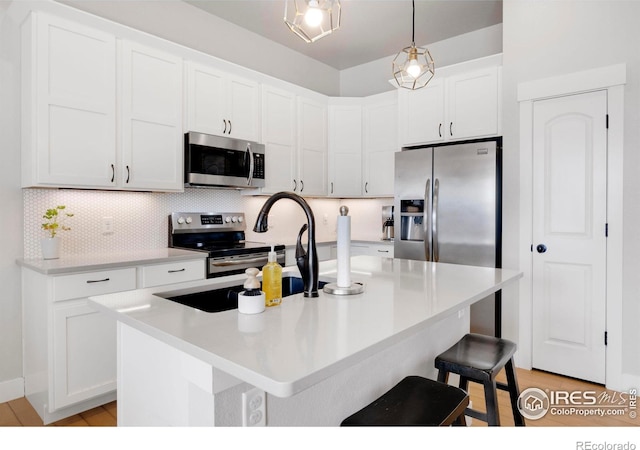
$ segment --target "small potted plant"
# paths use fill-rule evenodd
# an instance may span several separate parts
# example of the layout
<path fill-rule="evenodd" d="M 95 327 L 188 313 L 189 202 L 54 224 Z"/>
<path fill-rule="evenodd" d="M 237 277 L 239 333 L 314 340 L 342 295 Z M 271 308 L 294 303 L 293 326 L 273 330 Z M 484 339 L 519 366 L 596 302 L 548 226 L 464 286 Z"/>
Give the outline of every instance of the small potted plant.
<path fill-rule="evenodd" d="M 47 232 L 48 236 L 41 241 L 43 258 L 46 259 L 55 259 L 59 258 L 60 250 L 60 240 L 57 234 L 61 231 L 67 231 L 71 229 L 60 221 L 68 217 L 73 217 L 73 214 L 65 212 L 66 207 L 64 204 L 51 209 L 47 209 L 44 215 L 42 216 L 45 221 L 41 226 Z"/>

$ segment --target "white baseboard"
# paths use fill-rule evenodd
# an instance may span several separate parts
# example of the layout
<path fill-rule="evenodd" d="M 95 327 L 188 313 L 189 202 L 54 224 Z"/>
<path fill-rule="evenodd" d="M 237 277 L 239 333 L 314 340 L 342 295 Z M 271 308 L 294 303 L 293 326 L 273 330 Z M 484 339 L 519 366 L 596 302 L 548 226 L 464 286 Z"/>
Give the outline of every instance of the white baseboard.
<path fill-rule="evenodd" d="M 16 378 L 16 379 L 0 382 L 0 403 L 7 402 L 24 396 L 24 378 Z"/>
<path fill-rule="evenodd" d="M 631 389 L 635 388 L 636 390 L 640 390 L 640 376 L 627 373 L 623 373 L 621 378 L 621 391 L 627 392 Z"/>

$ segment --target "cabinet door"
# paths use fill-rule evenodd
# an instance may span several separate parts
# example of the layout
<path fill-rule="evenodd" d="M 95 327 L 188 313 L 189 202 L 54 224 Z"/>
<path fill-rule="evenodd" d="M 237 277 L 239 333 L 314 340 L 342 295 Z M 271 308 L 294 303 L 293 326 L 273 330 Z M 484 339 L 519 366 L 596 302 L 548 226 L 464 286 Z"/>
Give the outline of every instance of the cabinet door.
<path fill-rule="evenodd" d="M 298 162 L 299 182 L 296 191 L 301 195 L 327 195 L 327 105 L 308 98 L 298 98 Z"/>
<path fill-rule="evenodd" d="M 415 91 L 403 89 L 399 90 L 399 124 L 400 140 L 402 146 L 409 146 L 443 141 L 445 136 L 444 101 L 444 81 L 440 79 L 434 79 L 425 87 Z"/>
<path fill-rule="evenodd" d="M 380 95 L 378 100 L 364 107 L 364 150 L 363 154 L 364 160 L 363 195 L 371 197 L 394 195 L 394 153 L 399 150 L 397 130 L 398 126 L 396 92 Z"/>
<path fill-rule="evenodd" d="M 228 134 L 233 137 L 257 142 L 261 141 L 260 130 L 260 88 L 259 84 L 253 81 L 237 77 L 232 77 L 228 79 L 227 89 L 227 118 L 229 125 Z"/>
<path fill-rule="evenodd" d="M 226 81 L 225 74 L 209 67 L 189 62 L 187 72 L 187 131 L 195 131 L 209 134 L 220 135 L 226 134 L 227 125 L 225 116 L 226 102 L 225 85 Z"/>
<path fill-rule="evenodd" d="M 293 191 L 297 186 L 297 153 L 295 143 L 295 97 L 292 93 L 267 86 L 262 86 L 263 142 L 265 146 L 265 187 L 261 190 L 265 193 L 274 193 L 282 191 Z"/>
<path fill-rule="evenodd" d="M 329 168 L 329 196 L 344 197 L 361 196 L 362 192 L 362 109 L 361 105 L 330 105 L 329 110 L 329 150 L 328 154 Z"/>
<path fill-rule="evenodd" d="M 487 136 L 497 135 L 499 131 L 499 124 L 498 67 L 492 67 L 451 77 L 447 80 L 448 98 L 448 123 L 446 129 L 447 139 L 456 140 Z"/>
<path fill-rule="evenodd" d="M 57 409 L 116 390 L 116 320 L 90 307 L 85 299 L 54 303 L 53 311 L 53 409 Z"/>
<path fill-rule="evenodd" d="M 123 188 L 171 191 L 183 191 L 182 84 L 182 61 L 179 57 L 151 49 L 126 40 L 123 44 L 122 59 L 122 88 L 123 92 L 122 123 L 122 162 L 120 170 L 120 184 Z"/>
<path fill-rule="evenodd" d="M 29 139 L 31 150 L 35 157 L 26 158 L 32 166 L 23 168 L 24 173 L 31 173 L 23 183 L 30 185 L 45 185 L 107 187 L 115 185 L 114 168 L 116 156 L 116 42 L 114 36 L 72 22 L 38 13 L 31 17 L 36 30 L 30 58 L 24 58 L 26 91 L 31 91 L 31 102 L 26 109 L 32 111 L 29 117 L 25 117 L 25 128 L 34 134 L 25 133 L 25 139 Z M 29 70 L 36 85 L 30 85 Z"/>

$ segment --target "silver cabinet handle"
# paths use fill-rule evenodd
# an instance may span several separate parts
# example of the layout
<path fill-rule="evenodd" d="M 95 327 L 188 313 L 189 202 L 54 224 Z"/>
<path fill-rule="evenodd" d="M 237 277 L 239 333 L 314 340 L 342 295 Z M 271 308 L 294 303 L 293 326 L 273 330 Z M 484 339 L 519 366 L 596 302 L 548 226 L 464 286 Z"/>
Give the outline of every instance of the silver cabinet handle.
<path fill-rule="evenodd" d="M 434 262 L 439 262 L 439 249 L 438 236 L 437 215 L 438 211 L 439 191 L 439 180 L 435 178 L 434 185 L 433 213 L 433 223 L 432 227 L 433 231 L 433 258 Z"/>
<path fill-rule="evenodd" d="M 429 177 L 425 185 L 425 204 L 423 222 L 424 239 L 425 253 L 425 261 L 431 261 L 431 243 L 432 237 L 430 232 L 431 228 L 431 215 L 429 214 L 431 202 L 431 180 Z"/>
<path fill-rule="evenodd" d="M 104 278 L 106 279 L 96 280 L 87 280 L 86 283 L 88 284 L 95 283 L 99 283 L 106 282 L 110 281 L 110 278 Z"/>
<path fill-rule="evenodd" d="M 187 269 L 183 268 L 182 269 L 168 270 L 168 273 L 174 273 L 183 272 Z"/>

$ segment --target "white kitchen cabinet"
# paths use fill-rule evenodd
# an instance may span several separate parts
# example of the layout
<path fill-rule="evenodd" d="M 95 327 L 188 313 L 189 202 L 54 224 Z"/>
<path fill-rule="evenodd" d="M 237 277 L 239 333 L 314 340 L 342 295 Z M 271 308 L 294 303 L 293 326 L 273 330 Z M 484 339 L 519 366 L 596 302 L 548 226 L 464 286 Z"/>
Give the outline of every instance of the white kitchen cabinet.
<path fill-rule="evenodd" d="M 30 15 L 22 26 L 23 115 L 22 120 L 22 187 L 66 186 L 71 187 L 111 187 L 115 185 L 116 143 L 116 40 L 114 36 L 86 26 L 43 13 L 39 12 Z"/>
<path fill-rule="evenodd" d="M 202 259 L 190 261 L 182 261 L 143 266 L 138 269 L 138 288 L 144 288 L 197 280 L 206 278 L 205 267 Z"/>
<path fill-rule="evenodd" d="M 352 242 L 351 247 L 351 256 L 365 255 L 370 256 L 377 256 L 393 258 L 394 256 L 394 248 L 393 243 L 384 243 L 362 242 Z"/>
<path fill-rule="evenodd" d="M 61 187 L 163 191 L 182 191 L 182 59 L 126 40 L 118 40 L 114 35 L 41 12 L 33 12 L 22 25 L 23 112 L 22 173 L 22 187 Z"/>
<path fill-rule="evenodd" d="M 447 81 L 448 108 L 447 112 L 448 122 L 446 131 L 448 140 L 457 140 L 497 135 L 499 131 L 499 67 L 491 67 L 449 77 Z"/>
<path fill-rule="evenodd" d="M 318 100 L 304 97 L 297 97 L 297 103 L 298 159 L 298 183 L 294 190 L 301 195 L 314 196 L 323 196 L 327 194 L 327 104 Z"/>
<path fill-rule="evenodd" d="M 402 146 L 408 146 L 417 145 L 425 143 L 432 143 L 444 141 L 445 137 L 445 84 L 444 79 L 433 78 L 423 89 L 413 90 L 399 89 L 399 130 Z"/>
<path fill-rule="evenodd" d="M 195 63 L 189 63 L 187 67 L 187 130 L 260 142 L 260 86 L 257 82 L 228 74 L 211 67 Z"/>
<path fill-rule="evenodd" d="M 106 316 L 89 305 L 88 297 L 142 288 L 205 278 L 204 258 L 186 260 L 59 275 L 48 275 L 26 268 L 22 269 L 24 365 L 25 395 L 43 421 L 47 424 L 112 401 L 116 399 L 116 321 Z"/>
<path fill-rule="evenodd" d="M 329 180 L 328 193 L 329 197 L 360 197 L 362 193 L 362 102 L 361 98 L 353 99 L 337 99 L 330 99 L 329 114 L 328 167 Z"/>
<path fill-rule="evenodd" d="M 327 105 L 320 96 L 318 99 L 297 96 L 291 92 L 263 85 L 263 141 L 265 145 L 265 169 L 266 175 L 265 186 L 260 192 L 265 193 L 273 193 L 283 191 L 289 191 L 304 196 L 323 196 L 327 194 Z"/>
<path fill-rule="evenodd" d="M 336 257 L 336 245 L 333 243 L 317 243 L 316 248 L 318 257 L 318 261 L 325 261 L 337 258 Z M 295 246 L 291 246 L 285 249 L 285 266 L 296 266 L 295 251 Z M 306 250 L 307 247 L 306 242 L 303 238 L 303 245 Z"/>
<path fill-rule="evenodd" d="M 366 98 L 363 108 L 364 126 L 363 169 L 363 197 L 385 197 L 394 195 L 394 153 L 400 150 L 398 139 L 398 114 L 397 91 L 392 91 L 371 96 Z"/>
<path fill-rule="evenodd" d="M 182 81 L 183 69 L 180 57 L 153 49 L 130 41 L 123 41 L 122 46 L 122 103 L 121 119 L 122 131 L 122 160 L 119 171 L 120 185 L 124 189 L 147 190 L 183 191 Z"/>
<path fill-rule="evenodd" d="M 296 135 L 296 98 L 293 93 L 269 86 L 262 85 L 262 113 L 263 117 L 262 126 L 263 143 L 265 147 L 265 186 L 261 191 L 265 193 L 274 193 L 282 191 L 293 191 L 297 184 L 297 158 Z"/>
<path fill-rule="evenodd" d="M 423 89 L 412 91 L 403 89 L 399 90 L 400 141 L 402 146 L 410 146 L 451 141 L 456 141 L 500 135 L 500 67 L 492 66 L 435 78 Z"/>

